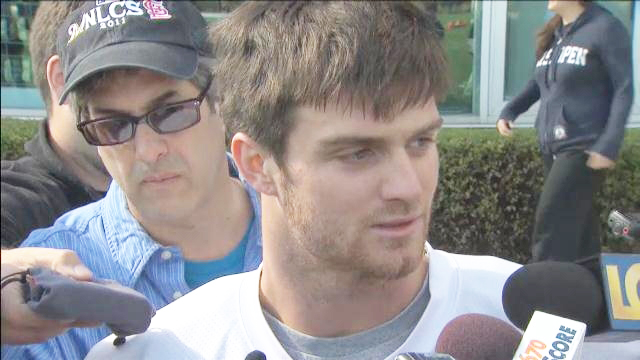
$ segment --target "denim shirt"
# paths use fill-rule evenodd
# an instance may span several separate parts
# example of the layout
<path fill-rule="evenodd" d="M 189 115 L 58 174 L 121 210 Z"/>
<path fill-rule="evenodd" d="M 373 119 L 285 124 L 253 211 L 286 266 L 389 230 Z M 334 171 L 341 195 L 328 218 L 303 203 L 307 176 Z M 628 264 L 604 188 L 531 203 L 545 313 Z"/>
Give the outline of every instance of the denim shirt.
<path fill-rule="evenodd" d="M 184 272 L 185 261 L 179 248 L 175 246 L 162 246 L 154 241 L 129 211 L 123 191 L 114 181 L 110 186 L 105 198 L 67 213 L 61 217 L 49 228 L 36 230 L 23 242 L 22 247 L 48 247 L 74 250 L 83 262 L 93 273 L 96 278 L 111 279 L 136 290 L 145 295 L 157 310 L 185 294 L 191 290 L 185 281 Z M 41 344 L 13 346 L 2 346 L 2 359 L 82 359 L 96 343 L 112 332 L 104 325 L 96 328 L 74 328 Z M 257 268 L 262 261 L 261 218 L 259 196 L 251 186 L 241 179 L 251 200 L 254 219 L 248 229 L 248 241 L 245 252 L 243 271 L 249 271 Z M 238 177 L 237 170 L 229 156 L 230 175 Z"/>

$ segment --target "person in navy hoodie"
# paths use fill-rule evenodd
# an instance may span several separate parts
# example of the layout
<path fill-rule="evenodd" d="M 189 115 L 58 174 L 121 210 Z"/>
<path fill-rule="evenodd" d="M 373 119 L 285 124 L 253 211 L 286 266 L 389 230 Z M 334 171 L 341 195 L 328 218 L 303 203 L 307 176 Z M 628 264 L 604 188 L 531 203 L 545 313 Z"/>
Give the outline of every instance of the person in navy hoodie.
<path fill-rule="evenodd" d="M 511 136 L 513 121 L 539 99 L 540 105 L 535 124 L 544 164 L 545 180 L 536 211 L 533 236 L 532 261 L 552 260 L 573 261 L 588 258 L 600 252 L 600 237 L 598 213 L 594 205 L 594 198 L 603 181 L 605 169 L 613 167 L 623 141 L 625 126 L 633 99 L 631 45 L 630 37 L 623 24 L 608 11 L 597 4 L 585 1 L 564 1 L 550 0 L 547 7 L 556 14 L 538 34 L 536 52 L 537 60 L 534 75 L 521 93 L 510 101 L 502 111 L 496 126 L 501 135 Z"/>

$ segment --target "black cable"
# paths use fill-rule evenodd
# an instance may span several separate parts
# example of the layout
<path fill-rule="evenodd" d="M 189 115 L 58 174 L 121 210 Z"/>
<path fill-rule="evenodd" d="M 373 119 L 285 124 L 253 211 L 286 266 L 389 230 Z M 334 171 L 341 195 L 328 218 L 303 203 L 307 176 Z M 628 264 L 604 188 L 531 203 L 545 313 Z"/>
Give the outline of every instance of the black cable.
<path fill-rule="evenodd" d="M 29 270 L 25 270 L 23 271 L 17 272 L 4 276 L 0 281 L 0 289 L 2 289 L 7 285 L 13 282 L 19 281 L 21 283 L 26 283 L 27 281 L 26 279 L 28 274 L 30 274 Z"/>

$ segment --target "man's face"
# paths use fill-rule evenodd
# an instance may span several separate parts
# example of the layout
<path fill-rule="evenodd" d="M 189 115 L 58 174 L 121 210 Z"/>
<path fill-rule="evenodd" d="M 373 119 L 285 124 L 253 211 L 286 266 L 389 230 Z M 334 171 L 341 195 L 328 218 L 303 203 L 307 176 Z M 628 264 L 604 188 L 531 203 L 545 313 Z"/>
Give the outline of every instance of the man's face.
<path fill-rule="evenodd" d="M 186 226 L 185 219 L 214 199 L 217 179 L 229 174 L 216 169 L 227 169 L 224 148 L 224 127 L 220 119 L 209 110 L 209 103 L 206 99 L 200 106 L 201 121 L 192 127 L 170 134 L 158 134 L 142 121 L 138 123 L 134 137 L 123 144 L 98 147 L 98 152 L 110 174 L 125 192 L 131 212 L 137 219 L 165 224 L 175 222 Z M 149 71 L 142 70 L 130 76 L 114 76 L 112 81 L 96 91 L 88 103 L 89 118 L 93 119 L 116 115 L 140 116 L 155 108 L 197 97 L 201 90 L 189 81 L 175 79 Z"/>
<path fill-rule="evenodd" d="M 310 107 L 301 107 L 294 114 L 296 124 L 289 136 L 285 158 L 286 171 L 281 172 L 278 189 L 280 203 L 300 259 L 311 264 L 341 271 L 354 271 L 364 278 L 400 278 L 412 272 L 421 261 L 429 223 L 431 208 L 438 177 L 438 156 L 435 139 L 441 120 L 433 99 L 426 105 L 405 110 L 388 122 L 374 121 L 371 114 L 356 110 L 344 112 L 341 107 L 329 104 L 323 112 Z"/>

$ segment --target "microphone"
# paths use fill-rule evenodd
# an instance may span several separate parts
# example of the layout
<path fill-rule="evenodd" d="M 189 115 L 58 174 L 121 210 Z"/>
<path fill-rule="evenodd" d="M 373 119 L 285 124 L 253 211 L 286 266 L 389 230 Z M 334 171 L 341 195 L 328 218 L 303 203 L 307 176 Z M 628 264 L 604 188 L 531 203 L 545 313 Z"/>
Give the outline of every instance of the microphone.
<path fill-rule="evenodd" d="M 245 360 L 266 360 L 266 355 L 262 352 L 258 350 L 255 350 L 251 352 L 245 357 Z"/>
<path fill-rule="evenodd" d="M 155 314 L 154 308 L 145 296 L 137 291 L 119 284 L 114 281 L 98 279 L 91 281 L 78 281 L 45 268 L 37 267 L 29 270 L 30 277 L 23 288 L 23 294 L 25 302 L 35 313 L 47 318 L 61 320 L 72 320 L 90 322 L 104 322 L 117 337 L 115 345 L 121 345 L 124 341 L 124 337 L 145 332 L 149 326 L 152 318 Z"/>
<path fill-rule="evenodd" d="M 510 321 L 523 331 L 536 310 L 585 323 L 587 327 L 587 334 L 600 328 L 606 317 L 606 311 L 603 293 L 601 286 L 593 274 L 582 266 L 570 262 L 544 261 L 525 265 L 513 273 L 506 281 L 503 289 L 502 300 L 505 312 Z"/>
<path fill-rule="evenodd" d="M 635 241 L 640 239 L 640 213 L 634 213 L 626 215 L 621 212 L 613 209 L 608 216 L 608 224 L 611 231 L 614 235 L 625 238 L 630 241 Z"/>
<path fill-rule="evenodd" d="M 420 353 L 408 352 L 410 353 L 403 353 L 396 356 L 395 360 L 457 360 L 449 355 L 445 354 L 440 354 L 432 353 L 428 354 Z"/>
<path fill-rule="evenodd" d="M 586 324 L 576 321 L 538 311 L 535 311 L 512 360 L 553 360 L 557 359 L 572 360 L 581 358 L 581 352 L 586 330 Z"/>
<path fill-rule="evenodd" d="M 521 338 L 521 334 L 511 325 L 497 318 L 483 314 L 470 313 L 458 316 L 449 322 L 443 329 L 436 342 L 436 352 L 449 354 L 457 360 L 511 360 Z"/>

